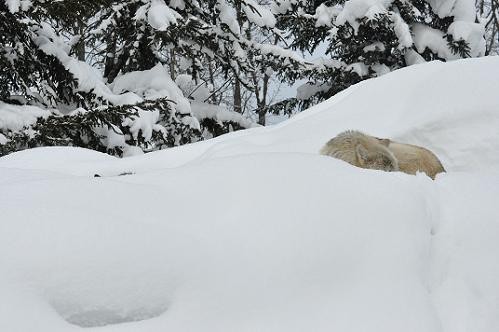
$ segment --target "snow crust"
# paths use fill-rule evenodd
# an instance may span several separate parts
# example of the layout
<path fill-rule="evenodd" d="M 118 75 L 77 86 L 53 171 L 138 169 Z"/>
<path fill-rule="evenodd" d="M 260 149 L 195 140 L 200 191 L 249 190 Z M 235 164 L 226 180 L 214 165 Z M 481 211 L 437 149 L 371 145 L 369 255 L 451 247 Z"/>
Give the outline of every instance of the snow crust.
<path fill-rule="evenodd" d="M 236 132 L 207 141 L 123 159 L 79 148 L 38 148 L 0 157 L 0 331 L 81 331 L 81 325 L 88 331 L 282 331 L 489 332 L 499 330 L 499 217 L 496 206 L 499 195 L 499 95 L 499 57 L 488 57 L 444 63 L 434 62 L 412 66 L 358 84 L 279 125 Z M 345 129 L 357 129 L 367 133 L 429 148 L 440 158 L 447 171 L 433 181 L 421 173 L 415 176 L 361 169 L 332 158 L 318 155 L 318 150 L 329 139 Z"/>

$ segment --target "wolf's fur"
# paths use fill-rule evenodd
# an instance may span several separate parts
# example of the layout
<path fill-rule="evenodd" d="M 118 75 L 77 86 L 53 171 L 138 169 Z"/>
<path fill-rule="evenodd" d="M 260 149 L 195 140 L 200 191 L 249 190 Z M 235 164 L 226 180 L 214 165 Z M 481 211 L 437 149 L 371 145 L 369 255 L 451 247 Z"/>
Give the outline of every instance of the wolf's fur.
<path fill-rule="evenodd" d="M 326 155 L 343 160 L 351 164 L 362 168 L 373 169 L 388 171 L 397 171 L 399 168 L 397 160 L 390 150 L 376 138 L 362 133 L 358 131 L 349 130 L 341 133 L 327 142 L 320 151 L 321 154 Z"/>
<path fill-rule="evenodd" d="M 416 174 L 416 172 L 424 172 L 434 180 L 437 173 L 446 172 L 440 161 L 431 151 L 422 147 L 392 141 L 388 139 L 379 139 L 380 143 L 386 146 L 391 151 L 398 161 L 399 169 L 401 171 L 410 174 Z"/>

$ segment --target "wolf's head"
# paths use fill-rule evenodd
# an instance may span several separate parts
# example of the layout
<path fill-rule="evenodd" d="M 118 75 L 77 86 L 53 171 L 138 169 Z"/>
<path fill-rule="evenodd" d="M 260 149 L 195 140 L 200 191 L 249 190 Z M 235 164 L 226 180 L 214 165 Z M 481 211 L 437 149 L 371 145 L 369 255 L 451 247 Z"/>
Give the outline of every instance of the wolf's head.
<path fill-rule="evenodd" d="M 361 167 L 371 169 L 381 170 L 390 172 L 391 171 L 398 171 L 399 169 L 397 160 L 391 152 L 384 146 L 380 144 L 377 144 L 369 146 L 369 149 L 362 145 L 363 144 L 358 144 L 355 149 L 358 160 Z"/>

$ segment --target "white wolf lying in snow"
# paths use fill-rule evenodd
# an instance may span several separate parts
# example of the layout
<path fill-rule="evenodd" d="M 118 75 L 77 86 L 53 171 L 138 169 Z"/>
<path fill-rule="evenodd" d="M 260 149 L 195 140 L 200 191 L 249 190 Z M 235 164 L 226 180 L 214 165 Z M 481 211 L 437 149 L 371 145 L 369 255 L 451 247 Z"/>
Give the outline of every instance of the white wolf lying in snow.
<path fill-rule="evenodd" d="M 446 172 L 439 160 L 431 151 L 424 148 L 413 145 L 395 142 L 388 139 L 382 139 L 367 135 L 358 131 L 349 130 L 339 134 L 327 142 L 320 151 L 321 154 L 331 156 L 345 161 L 355 166 L 370 169 L 374 169 L 386 171 L 401 171 L 410 174 L 415 174 L 419 171 L 425 173 L 434 180 L 437 173 Z"/>

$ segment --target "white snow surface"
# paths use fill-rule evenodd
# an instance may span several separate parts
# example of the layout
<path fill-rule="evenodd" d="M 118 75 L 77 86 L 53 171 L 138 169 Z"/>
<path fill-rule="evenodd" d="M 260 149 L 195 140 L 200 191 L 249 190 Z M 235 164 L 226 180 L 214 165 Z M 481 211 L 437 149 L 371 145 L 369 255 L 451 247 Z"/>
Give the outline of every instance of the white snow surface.
<path fill-rule="evenodd" d="M 496 206 L 499 195 L 499 57 L 489 57 L 444 63 L 432 62 L 408 67 L 356 85 L 279 125 L 248 129 L 198 143 L 123 159 L 80 148 L 39 148 L 11 154 L 0 159 L 0 331 L 21 332 L 97 331 L 101 332 L 154 331 L 276 331 L 491 332 L 499 329 L 499 213 Z M 426 176 L 361 169 L 317 153 L 326 140 L 347 129 L 357 129 L 376 136 L 424 146 L 437 154 L 447 170 L 433 181 Z"/>

